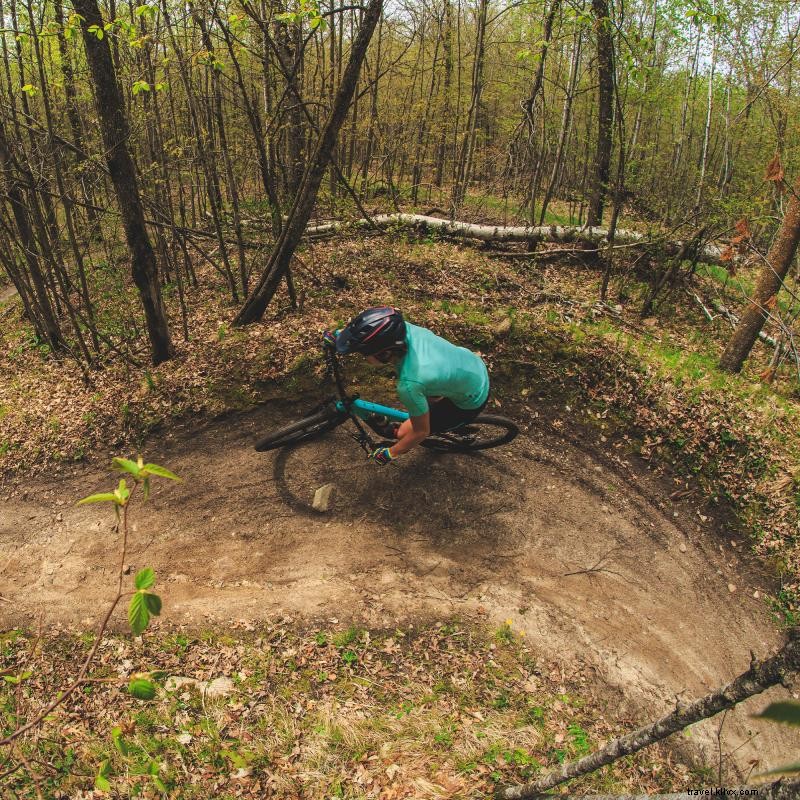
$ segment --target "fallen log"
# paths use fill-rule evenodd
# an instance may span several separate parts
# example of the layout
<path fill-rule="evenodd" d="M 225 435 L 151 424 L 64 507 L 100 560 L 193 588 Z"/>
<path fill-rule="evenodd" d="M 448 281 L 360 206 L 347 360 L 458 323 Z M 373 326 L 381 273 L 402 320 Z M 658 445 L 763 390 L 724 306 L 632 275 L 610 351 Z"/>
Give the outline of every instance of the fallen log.
<path fill-rule="evenodd" d="M 600 227 L 556 226 L 494 226 L 455 221 L 417 214 L 396 213 L 376 216 L 351 222 L 331 222 L 306 228 L 306 237 L 321 238 L 351 228 L 376 228 L 407 227 L 438 231 L 447 236 L 495 242 L 518 242 L 534 245 L 540 242 L 563 243 L 579 242 L 592 245 L 598 250 L 608 248 L 608 230 Z M 635 231 L 616 229 L 612 249 L 651 246 L 657 246 L 668 255 L 677 255 L 684 247 L 684 241 L 654 239 Z M 697 262 L 721 265 L 723 249 L 711 243 L 698 249 Z"/>
<path fill-rule="evenodd" d="M 689 704 L 678 703 L 674 711 L 649 724 L 609 742 L 594 752 L 576 760 L 565 763 L 527 784 L 499 789 L 496 796 L 502 800 L 530 800 L 565 782 L 590 773 L 616 761 L 621 757 L 635 753 L 701 720 L 707 719 L 777 684 L 787 684 L 789 676 L 800 671 L 800 627 L 789 629 L 786 642 L 778 653 L 759 662 L 751 652 L 750 668 L 728 684 Z"/>

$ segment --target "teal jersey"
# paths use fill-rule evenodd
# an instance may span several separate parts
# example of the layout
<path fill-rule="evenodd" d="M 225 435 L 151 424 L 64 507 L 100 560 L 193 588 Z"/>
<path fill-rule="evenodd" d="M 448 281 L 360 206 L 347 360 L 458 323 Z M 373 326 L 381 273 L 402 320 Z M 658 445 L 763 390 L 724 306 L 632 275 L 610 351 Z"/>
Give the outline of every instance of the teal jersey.
<path fill-rule="evenodd" d="M 466 348 L 455 345 L 429 330 L 406 322 L 406 339 L 407 351 L 398 364 L 397 392 L 400 399 L 412 417 L 423 415 L 429 411 L 428 397 L 441 396 L 449 399 L 458 407 L 465 410 L 478 409 L 486 401 L 489 391 L 489 378 L 486 366 L 480 357 Z"/>

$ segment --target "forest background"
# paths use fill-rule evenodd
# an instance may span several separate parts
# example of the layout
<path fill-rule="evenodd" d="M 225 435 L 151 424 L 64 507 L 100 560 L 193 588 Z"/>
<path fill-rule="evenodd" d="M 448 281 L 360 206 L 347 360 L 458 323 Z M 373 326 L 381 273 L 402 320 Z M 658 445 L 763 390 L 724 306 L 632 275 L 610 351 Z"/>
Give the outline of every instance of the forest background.
<path fill-rule="evenodd" d="M 797 623 L 800 594 L 800 498 L 796 250 L 800 234 L 797 62 L 800 2 L 715 0 L 379 2 L 129 2 L 0 0 L 0 455 L 5 500 L 25 498 L 30 473 L 77 474 L 75 462 L 118 454 L 181 421 L 248 408 L 267 399 L 307 397 L 322 377 L 316 354 L 320 331 L 374 302 L 394 302 L 414 319 L 479 350 L 492 366 L 494 402 L 518 419 L 615 460 L 632 451 L 653 470 L 667 467 L 661 506 L 702 498 L 691 514 L 705 530 L 748 535 L 769 576 L 766 599 L 778 622 Z M 525 751 L 511 748 L 470 763 L 489 786 L 497 760 L 520 778 L 539 770 Z M 689 784 L 687 771 L 668 754 L 656 765 L 627 764 L 653 786 Z M 352 628 L 334 648 L 321 632 L 301 645 L 337 664 L 364 635 Z M 589 748 L 582 728 L 569 727 L 572 756 Z M 391 215 L 399 212 L 426 214 L 428 225 Z M 431 734 L 438 747 L 454 738 L 444 727 Z M 547 754 L 552 765 L 566 758 L 567 746 Z M 496 642 L 514 642 L 507 624 Z M 180 662 L 190 643 L 176 640 Z M 226 755 L 239 772 L 251 768 Z"/>

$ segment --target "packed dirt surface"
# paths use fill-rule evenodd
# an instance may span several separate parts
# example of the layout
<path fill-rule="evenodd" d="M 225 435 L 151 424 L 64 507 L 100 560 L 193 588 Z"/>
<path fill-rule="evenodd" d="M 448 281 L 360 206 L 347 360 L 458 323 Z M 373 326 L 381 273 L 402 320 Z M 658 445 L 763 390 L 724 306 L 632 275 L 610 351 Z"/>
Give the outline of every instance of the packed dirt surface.
<path fill-rule="evenodd" d="M 645 722 L 724 683 L 748 667 L 750 648 L 761 658 L 782 641 L 762 601 L 770 581 L 745 554 L 746 544 L 719 527 L 690 499 L 669 501 L 670 487 L 616 454 L 591 454 L 582 440 L 571 443 L 538 420 L 509 446 L 475 455 L 440 455 L 419 449 L 384 469 L 367 462 L 344 426 L 319 440 L 288 450 L 258 455 L 251 446 L 257 436 L 292 418 L 289 407 L 275 402 L 254 412 L 153 440 L 144 455 L 181 475 L 183 483 L 157 482 L 150 503 L 131 509 L 134 524 L 125 565 L 132 570 L 153 566 L 164 605 L 162 624 L 185 623 L 201 628 L 238 620 L 256 621 L 277 616 L 346 621 L 379 627 L 416 619 L 478 616 L 497 626 L 508 620 L 549 658 L 596 677 L 586 693 L 599 692 L 623 711 Z M 46 483 L 7 485 L 0 492 L 0 622 L 4 629 L 38 622 L 92 625 L 114 593 L 120 546 L 109 506 L 74 506 L 76 499 L 112 487 L 117 477 L 95 467 L 78 467 Z M 739 780 L 797 755 L 798 734 L 749 717 L 770 699 L 787 694 L 782 688 L 742 706 L 725 718 L 719 745 L 737 766 Z M 683 743 L 716 772 L 719 719 L 695 727 Z M 324 515 L 311 509 L 315 489 L 328 482 L 336 484 L 334 507 Z"/>

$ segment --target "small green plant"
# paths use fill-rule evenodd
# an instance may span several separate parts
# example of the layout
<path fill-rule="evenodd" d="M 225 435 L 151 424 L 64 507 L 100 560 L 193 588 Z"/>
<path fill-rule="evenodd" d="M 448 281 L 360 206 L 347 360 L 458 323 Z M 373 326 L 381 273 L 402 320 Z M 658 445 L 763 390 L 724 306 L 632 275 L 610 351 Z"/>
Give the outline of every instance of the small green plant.
<path fill-rule="evenodd" d="M 577 723 L 573 723 L 568 726 L 568 734 L 574 750 L 577 755 L 584 755 L 590 752 L 590 746 L 588 733 Z"/>
<path fill-rule="evenodd" d="M 90 681 L 89 673 L 113 613 L 122 600 L 128 596 L 128 622 L 134 635 L 142 635 L 153 617 L 161 614 L 162 604 L 161 598 L 151 590 L 155 583 L 155 572 L 149 567 L 139 570 L 134 577 L 132 589 L 124 586 L 124 565 L 130 532 L 129 513 L 132 500 L 139 492 L 144 501 L 148 500 L 152 478 L 163 478 L 176 481 L 180 479 L 164 467 L 151 463 L 145 463 L 140 456 L 137 461 L 121 458 L 113 458 L 113 467 L 127 476 L 121 478 L 113 491 L 94 494 L 79 500 L 77 506 L 108 502 L 113 506 L 116 519 L 115 532 L 120 535 L 120 554 L 116 596 L 95 632 L 87 632 L 82 639 L 89 650 L 71 683 L 52 700 L 43 704 L 43 710 L 28 721 L 21 715 L 18 706 L 6 711 L 0 744 L 8 746 L 24 735 L 34 733 L 51 716 L 53 711 L 78 692 L 91 693 L 96 687 Z M 123 737 L 121 728 L 114 727 L 110 733 L 114 751 L 99 762 L 94 781 L 95 788 L 110 792 L 114 758 L 128 758 L 129 748 Z M 142 701 L 152 700 L 156 694 L 155 680 L 164 673 L 139 672 L 132 676 L 126 687 L 130 695 Z M 168 789 L 160 777 L 160 764 L 152 758 L 148 764 L 145 774 L 149 774 L 156 789 L 165 793 Z M 25 668 L 29 661 L 24 661 L 21 669 L 2 675 L 6 683 L 21 683 L 32 677 L 32 670 Z"/>
<path fill-rule="evenodd" d="M 512 620 L 507 620 L 502 626 L 495 631 L 495 637 L 497 641 L 506 644 L 513 644 L 514 640 L 514 634 L 512 628 Z"/>
<path fill-rule="evenodd" d="M 360 633 L 359 629 L 354 626 L 350 626 L 346 631 L 334 635 L 332 641 L 335 646 L 341 648 L 345 648 L 354 642 L 359 638 Z"/>
<path fill-rule="evenodd" d="M 796 727 L 800 727 L 800 702 L 791 701 L 780 701 L 774 702 L 769 705 L 759 714 L 752 716 L 759 718 Z M 768 771 L 763 775 L 784 774 L 793 774 L 800 773 L 800 762 L 794 762 L 794 763 L 783 765 Z"/>
<path fill-rule="evenodd" d="M 541 728 L 545 722 L 545 709 L 540 706 L 530 706 L 526 712 L 523 720 L 528 724 L 534 725 Z"/>

